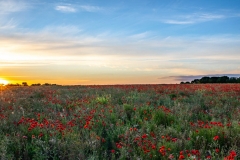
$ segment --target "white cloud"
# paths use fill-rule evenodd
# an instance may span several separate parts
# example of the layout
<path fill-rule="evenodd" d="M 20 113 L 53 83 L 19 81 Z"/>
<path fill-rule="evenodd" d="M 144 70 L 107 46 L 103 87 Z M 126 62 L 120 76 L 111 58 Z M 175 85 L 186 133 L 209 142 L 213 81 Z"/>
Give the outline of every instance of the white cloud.
<path fill-rule="evenodd" d="M 71 12 L 73 13 L 78 11 L 93 12 L 98 12 L 104 10 L 100 7 L 91 5 L 76 5 L 72 6 L 71 4 L 60 4 L 62 5 L 57 5 L 55 8 L 55 10 L 63 12 Z"/>
<path fill-rule="evenodd" d="M 183 15 L 175 17 L 176 18 L 163 19 L 162 21 L 163 23 L 172 24 L 184 25 L 189 24 L 200 23 L 209 21 L 213 21 L 214 20 L 227 18 L 226 16 L 219 14 L 203 13 L 195 13 L 193 14 L 187 15 Z"/>
<path fill-rule="evenodd" d="M 172 20 L 165 20 L 162 22 L 169 24 L 178 24 L 182 25 L 187 24 L 192 24 L 195 22 L 193 21 L 186 21 Z"/>
<path fill-rule="evenodd" d="M 65 5 L 59 5 L 55 7 L 56 10 L 62 12 L 77 12 L 77 10 L 73 7 Z"/>

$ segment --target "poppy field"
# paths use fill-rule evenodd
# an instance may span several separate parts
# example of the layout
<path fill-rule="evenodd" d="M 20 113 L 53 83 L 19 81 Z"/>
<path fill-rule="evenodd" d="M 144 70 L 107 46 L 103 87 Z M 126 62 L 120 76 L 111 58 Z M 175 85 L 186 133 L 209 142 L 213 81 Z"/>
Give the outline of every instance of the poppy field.
<path fill-rule="evenodd" d="M 0 94 L 0 159 L 18 159 L 28 160 L 32 159 L 43 160 L 47 159 L 58 160 L 71 160 L 76 159 L 83 160 L 87 159 L 92 160 L 104 159 L 141 160 L 149 159 L 162 160 L 177 160 L 181 159 L 198 160 L 210 159 L 217 160 L 235 160 L 240 159 L 240 84 L 173 84 L 171 85 L 116 85 L 66 86 L 20 86 L 16 87 L 2 86 Z"/>

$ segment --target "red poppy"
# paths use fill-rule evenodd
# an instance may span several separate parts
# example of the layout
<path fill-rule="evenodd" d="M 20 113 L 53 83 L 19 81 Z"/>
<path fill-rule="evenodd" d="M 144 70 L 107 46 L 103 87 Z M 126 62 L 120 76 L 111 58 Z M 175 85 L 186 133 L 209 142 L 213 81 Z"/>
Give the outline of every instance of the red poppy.
<path fill-rule="evenodd" d="M 213 140 L 214 139 L 216 142 L 219 138 L 219 136 L 214 136 Z"/>
<path fill-rule="evenodd" d="M 185 158 L 184 155 L 180 155 L 179 158 L 179 160 L 181 160 Z"/>
<path fill-rule="evenodd" d="M 143 140 L 145 138 L 147 138 L 147 134 L 146 134 L 142 135 Z"/>

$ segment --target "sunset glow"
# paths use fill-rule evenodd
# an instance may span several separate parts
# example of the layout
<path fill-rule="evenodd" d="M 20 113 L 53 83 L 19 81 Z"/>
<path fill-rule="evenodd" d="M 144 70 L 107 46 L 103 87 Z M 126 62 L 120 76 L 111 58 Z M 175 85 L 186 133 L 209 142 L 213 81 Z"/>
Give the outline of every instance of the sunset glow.
<path fill-rule="evenodd" d="M 0 78 L 0 85 L 7 85 L 9 82 L 6 80 Z"/>

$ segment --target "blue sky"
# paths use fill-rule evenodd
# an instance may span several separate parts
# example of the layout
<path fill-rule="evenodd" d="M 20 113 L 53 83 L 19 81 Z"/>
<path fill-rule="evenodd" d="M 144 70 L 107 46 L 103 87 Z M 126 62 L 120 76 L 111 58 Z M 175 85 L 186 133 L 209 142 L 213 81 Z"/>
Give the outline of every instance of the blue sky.
<path fill-rule="evenodd" d="M 50 1 L 44 0 L 0 0 L 0 74 L 3 78 L 13 82 L 29 81 L 31 83 L 43 82 L 66 84 L 123 84 L 146 83 L 179 83 L 179 78 L 192 77 L 207 75 L 231 75 L 240 76 L 240 1 L 236 0 L 229 1 L 225 0 L 181 0 L 141 1 L 137 0 L 121 1 L 105 1 L 93 0 L 89 1 L 63 0 L 54 0 Z"/>

